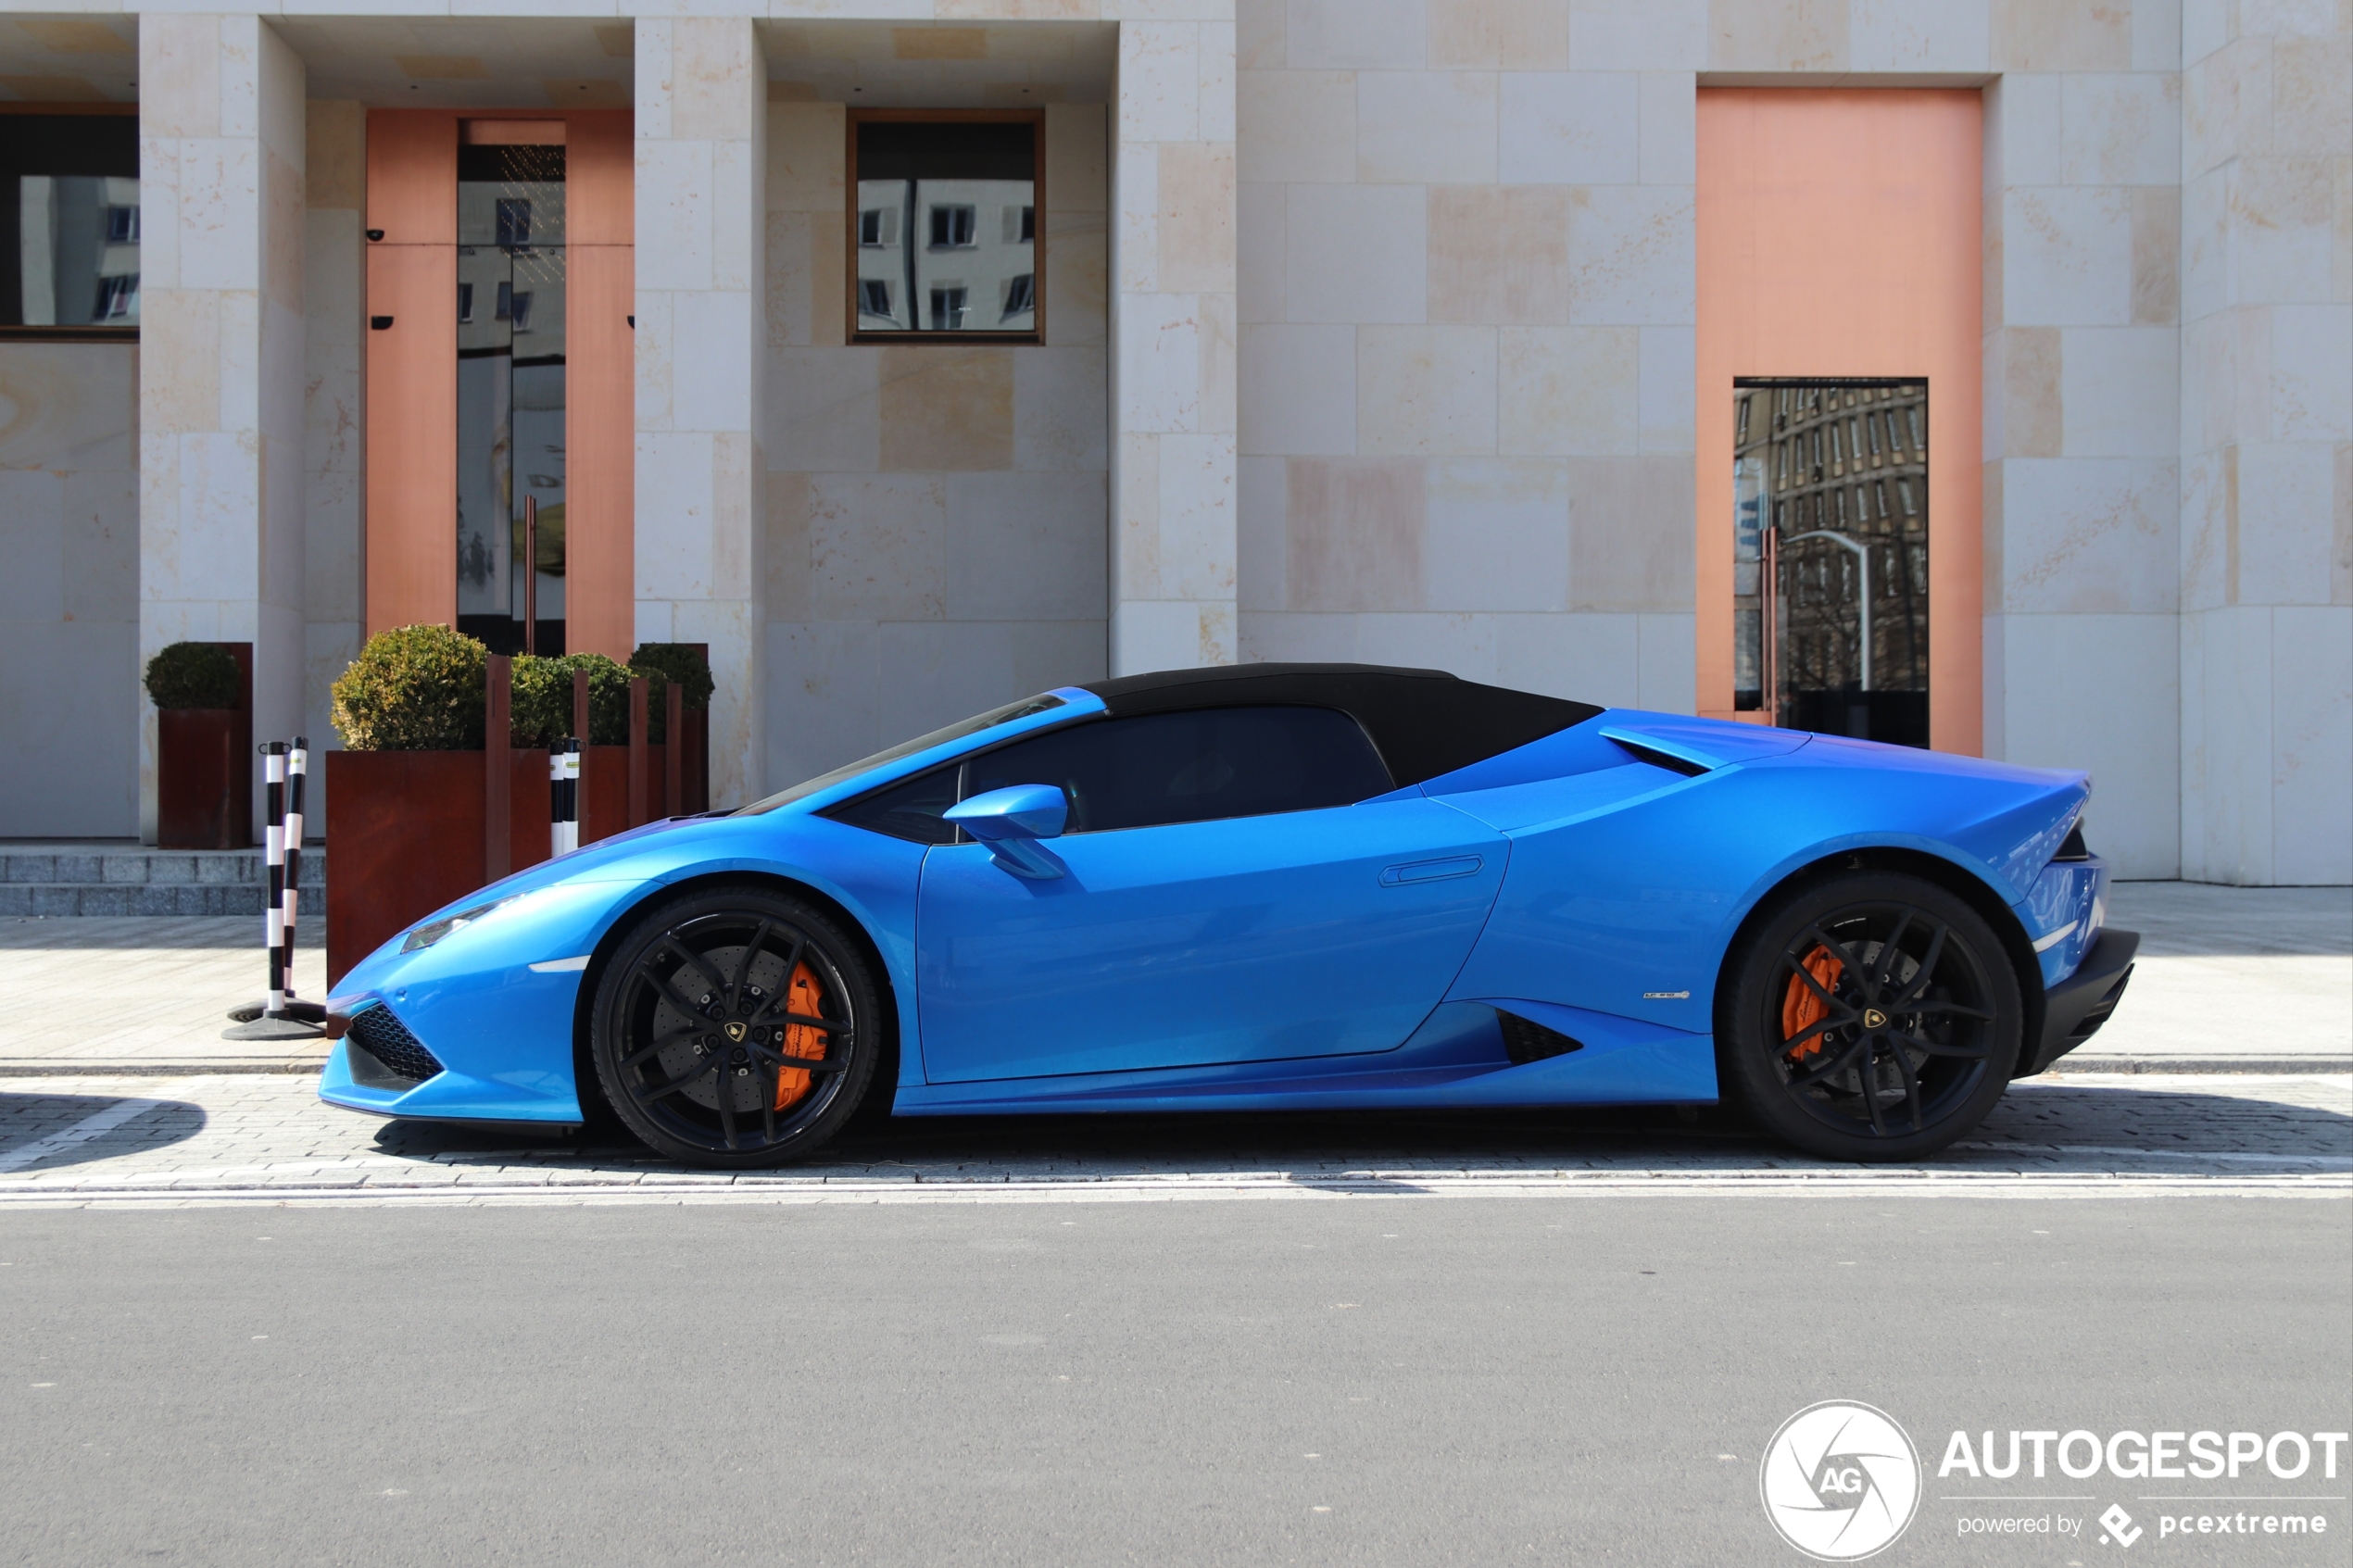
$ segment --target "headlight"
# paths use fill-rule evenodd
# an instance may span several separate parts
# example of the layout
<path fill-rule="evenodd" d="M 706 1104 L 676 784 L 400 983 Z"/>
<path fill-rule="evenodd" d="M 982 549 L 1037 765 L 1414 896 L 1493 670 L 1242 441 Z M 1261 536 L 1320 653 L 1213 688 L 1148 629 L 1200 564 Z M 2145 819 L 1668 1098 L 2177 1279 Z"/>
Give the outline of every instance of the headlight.
<path fill-rule="evenodd" d="M 403 940 L 400 952 L 408 953 L 429 947 L 457 930 L 484 917 L 523 897 L 518 894 L 470 909 L 415 928 Z"/>

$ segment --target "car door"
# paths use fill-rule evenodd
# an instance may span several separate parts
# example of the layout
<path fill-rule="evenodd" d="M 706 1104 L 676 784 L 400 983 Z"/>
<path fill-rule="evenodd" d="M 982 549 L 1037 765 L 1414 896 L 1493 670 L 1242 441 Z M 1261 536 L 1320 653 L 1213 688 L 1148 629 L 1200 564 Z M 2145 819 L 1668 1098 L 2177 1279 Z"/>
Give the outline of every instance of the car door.
<path fill-rule="evenodd" d="M 924 865 L 917 920 L 918 1013 L 926 1078 L 947 1083 L 1377 1052 L 1400 1046 L 1447 989 L 1478 932 L 1502 881 L 1507 841 L 1462 813 L 1416 795 L 1392 799 L 1390 779 L 1356 721 L 1329 709 L 1223 708 L 1098 721 L 1046 733 L 966 760 L 957 781 L 961 798 L 1020 783 L 1062 788 L 1071 812 L 1064 834 L 1043 842 L 1065 872 L 1041 881 L 1009 874 L 978 843 L 937 844 Z"/>

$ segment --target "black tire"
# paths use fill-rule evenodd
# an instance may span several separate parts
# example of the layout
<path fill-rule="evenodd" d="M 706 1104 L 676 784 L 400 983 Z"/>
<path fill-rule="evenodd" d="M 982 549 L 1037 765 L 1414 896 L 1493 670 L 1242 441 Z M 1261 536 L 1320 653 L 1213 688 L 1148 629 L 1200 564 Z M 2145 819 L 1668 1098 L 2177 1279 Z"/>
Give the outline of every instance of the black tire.
<path fill-rule="evenodd" d="M 1933 883 L 1896 872 L 1857 872 L 1803 885 L 1768 905 L 1729 965 L 1717 1006 L 1718 1066 L 1725 1097 L 1762 1129 L 1809 1153 L 1838 1160 L 1900 1162 L 1934 1153 L 1974 1129 L 1997 1102 L 2011 1078 L 2022 1042 L 2023 1010 L 2017 972 L 1994 930 L 1966 901 Z"/>
<path fill-rule="evenodd" d="M 865 1098 L 887 1035 L 879 992 L 861 948 L 831 916 L 778 890 L 743 886 L 709 889 L 679 897 L 647 913 L 625 934 L 602 973 L 591 1019 L 591 1050 L 606 1101 L 629 1131 L 660 1153 L 686 1163 L 726 1169 L 761 1168 L 807 1158 L 835 1135 Z"/>

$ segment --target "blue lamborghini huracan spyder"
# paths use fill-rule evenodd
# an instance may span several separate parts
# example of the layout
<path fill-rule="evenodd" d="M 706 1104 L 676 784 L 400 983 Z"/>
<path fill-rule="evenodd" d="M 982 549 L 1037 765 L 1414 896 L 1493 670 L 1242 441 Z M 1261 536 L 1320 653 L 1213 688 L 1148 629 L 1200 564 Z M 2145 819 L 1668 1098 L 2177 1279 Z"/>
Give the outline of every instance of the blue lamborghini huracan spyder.
<path fill-rule="evenodd" d="M 1142 675 L 1057 689 L 921 737 L 731 813 L 673 820 L 603 841 L 497 883 L 391 940 L 347 975 L 329 1007 L 336 1044 L 320 1090 L 333 1103 L 388 1116 L 563 1125 L 610 1113 L 660 1153 L 710 1167 L 767 1166 L 809 1156 L 855 1115 L 1730 1102 L 1760 1128 L 1818 1156 L 1897 1160 L 1931 1153 L 1976 1126 L 2013 1078 L 2044 1071 L 2106 1021 L 2126 985 L 2138 936 L 2104 926 L 2108 871 L 2082 839 L 2086 777 L 1747 724 L 1582 705 L 1414 670 L 1343 665 L 1257 665 Z"/>

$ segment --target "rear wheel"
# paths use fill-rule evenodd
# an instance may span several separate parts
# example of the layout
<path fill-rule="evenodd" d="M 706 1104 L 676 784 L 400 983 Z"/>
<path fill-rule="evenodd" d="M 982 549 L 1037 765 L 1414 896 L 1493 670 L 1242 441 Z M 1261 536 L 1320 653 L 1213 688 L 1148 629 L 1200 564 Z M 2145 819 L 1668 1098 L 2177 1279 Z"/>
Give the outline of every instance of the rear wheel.
<path fill-rule="evenodd" d="M 1718 1005 L 1718 1070 L 1727 1094 L 1762 1128 L 1809 1152 L 1830 1158 L 1877 1161 L 1912 1160 L 1942 1148 L 1975 1127 L 2000 1098 L 2014 1070 L 2021 1042 L 2023 1011 L 2017 974 L 1993 929 L 1965 901 L 1937 884 L 1902 873 L 1856 872 L 1787 895 L 1753 929 Z"/>
<path fill-rule="evenodd" d="M 826 1142 L 855 1111 L 872 1082 L 881 1025 L 878 989 L 857 947 L 828 915 L 799 900 L 761 888 L 743 887 L 692 894 L 651 911 L 626 934 L 604 972 L 592 1018 L 592 1048 L 605 1098 L 628 1129 L 661 1153 L 689 1163 L 722 1168 L 769 1167 L 806 1157 Z"/>

